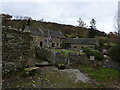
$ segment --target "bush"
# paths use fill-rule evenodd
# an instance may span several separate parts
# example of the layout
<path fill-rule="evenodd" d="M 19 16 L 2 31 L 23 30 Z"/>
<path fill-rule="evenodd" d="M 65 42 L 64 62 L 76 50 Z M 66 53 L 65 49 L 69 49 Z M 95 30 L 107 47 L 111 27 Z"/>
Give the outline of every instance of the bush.
<path fill-rule="evenodd" d="M 96 59 L 99 60 L 103 60 L 104 59 L 104 55 L 99 51 L 97 50 L 93 50 L 89 48 L 83 48 L 83 52 L 85 52 L 88 58 L 92 55 L 95 56 Z"/>
<path fill-rule="evenodd" d="M 66 67 L 64 63 L 56 63 L 55 66 L 59 69 L 65 69 Z"/>
<path fill-rule="evenodd" d="M 36 72 L 34 71 L 26 71 L 24 70 L 21 74 L 22 79 L 23 78 L 35 75 Z"/>
<path fill-rule="evenodd" d="M 76 38 L 78 36 L 74 34 L 72 34 L 68 37 L 72 38 Z"/>
<path fill-rule="evenodd" d="M 115 46 L 111 47 L 108 51 L 108 55 L 111 59 L 116 61 L 119 62 L 120 62 L 120 57 L 119 59 L 120 53 L 120 46 Z"/>
<path fill-rule="evenodd" d="M 61 45 L 62 48 L 66 48 L 67 46 L 66 41 L 64 40 L 62 40 Z"/>
<path fill-rule="evenodd" d="M 92 53 L 92 52 L 90 48 L 83 48 L 83 52 L 85 52 L 87 56 L 88 57 L 93 54 Z"/>
<path fill-rule="evenodd" d="M 37 50 L 36 55 L 36 57 L 44 60 L 48 60 L 49 59 L 51 55 L 51 51 L 46 50 L 48 49 L 36 47 L 36 52 Z"/>
<path fill-rule="evenodd" d="M 4 78 L 12 74 L 15 74 L 23 70 L 26 66 L 22 63 L 18 61 L 19 62 L 3 62 L 2 71 L 2 77 Z"/>
<path fill-rule="evenodd" d="M 100 51 L 96 50 L 92 50 L 93 54 L 97 60 L 103 60 L 104 58 L 104 56 Z"/>

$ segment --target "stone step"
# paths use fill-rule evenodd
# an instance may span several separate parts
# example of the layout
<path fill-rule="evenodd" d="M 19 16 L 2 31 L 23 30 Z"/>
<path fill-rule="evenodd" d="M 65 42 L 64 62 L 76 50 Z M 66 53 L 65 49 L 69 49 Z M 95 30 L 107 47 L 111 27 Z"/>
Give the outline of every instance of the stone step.
<path fill-rule="evenodd" d="M 50 64 L 46 61 L 45 61 L 41 63 L 37 63 L 34 65 L 38 67 L 45 66 L 51 66 L 51 64 Z"/>

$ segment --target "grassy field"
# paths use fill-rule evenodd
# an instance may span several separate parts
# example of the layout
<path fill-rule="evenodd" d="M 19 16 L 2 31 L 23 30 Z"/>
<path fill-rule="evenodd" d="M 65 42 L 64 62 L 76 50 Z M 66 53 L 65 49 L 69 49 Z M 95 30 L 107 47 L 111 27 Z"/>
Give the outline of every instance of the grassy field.
<path fill-rule="evenodd" d="M 117 88 L 120 87 L 120 80 L 119 75 L 120 77 L 120 71 L 118 70 L 111 69 L 103 67 L 95 66 L 81 66 L 81 69 L 82 67 L 84 71 L 93 79 L 99 83 L 99 85 L 101 85 L 103 87 Z"/>

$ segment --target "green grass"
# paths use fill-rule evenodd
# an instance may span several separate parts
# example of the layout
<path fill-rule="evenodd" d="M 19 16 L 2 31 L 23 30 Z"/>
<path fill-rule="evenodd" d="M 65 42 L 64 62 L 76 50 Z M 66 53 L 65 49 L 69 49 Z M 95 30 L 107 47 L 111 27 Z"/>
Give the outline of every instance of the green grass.
<path fill-rule="evenodd" d="M 95 88 L 95 86 L 90 83 L 76 82 L 78 83 L 73 83 L 71 86 L 71 88 Z"/>
<path fill-rule="evenodd" d="M 51 49 L 54 51 L 59 52 L 72 53 L 77 53 L 84 54 L 86 53 L 74 50 L 68 50 L 56 49 Z"/>
<path fill-rule="evenodd" d="M 117 76 L 120 76 L 120 71 L 118 70 L 111 69 L 103 67 L 99 67 L 97 68 L 99 69 L 95 69 L 98 67 L 95 68 L 96 67 L 87 66 L 83 66 L 83 69 L 87 72 L 89 76 L 99 82 L 106 82 L 110 81 L 115 80 L 118 82 L 120 82 L 120 78 Z"/>

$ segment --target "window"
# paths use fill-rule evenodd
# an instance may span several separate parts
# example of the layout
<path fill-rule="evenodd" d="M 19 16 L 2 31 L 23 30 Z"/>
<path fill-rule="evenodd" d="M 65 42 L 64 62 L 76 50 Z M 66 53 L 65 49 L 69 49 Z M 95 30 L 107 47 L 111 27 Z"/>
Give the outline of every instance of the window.
<path fill-rule="evenodd" d="M 52 43 L 52 47 L 55 47 L 55 43 Z"/>
<path fill-rule="evenodd" d="M 76 48 L 76 46 L 73 47 Z"/>
<path fill-rule="evenodd" d="M 95 48 L 92 46 L 87 46 L 90 48 Z"/>
<path fill-rule="evenodd" d="M 81 46 L 81 50 L 82 49 L 85 47 Z"/>
<path fill-rule="evenodd" d="M 59 43 L 57 43 L 57 46 L 59 46 Z"/>
<path fill-rule="evenodd" d="M 44 42 L 40 42 L 40 46 L 42 47 L 43 43 Z"/>
<path fill-rule="evenodd" d="M 5 37 L 7 37 L 6 33 L 5 35 L 4 33 Z"/>

